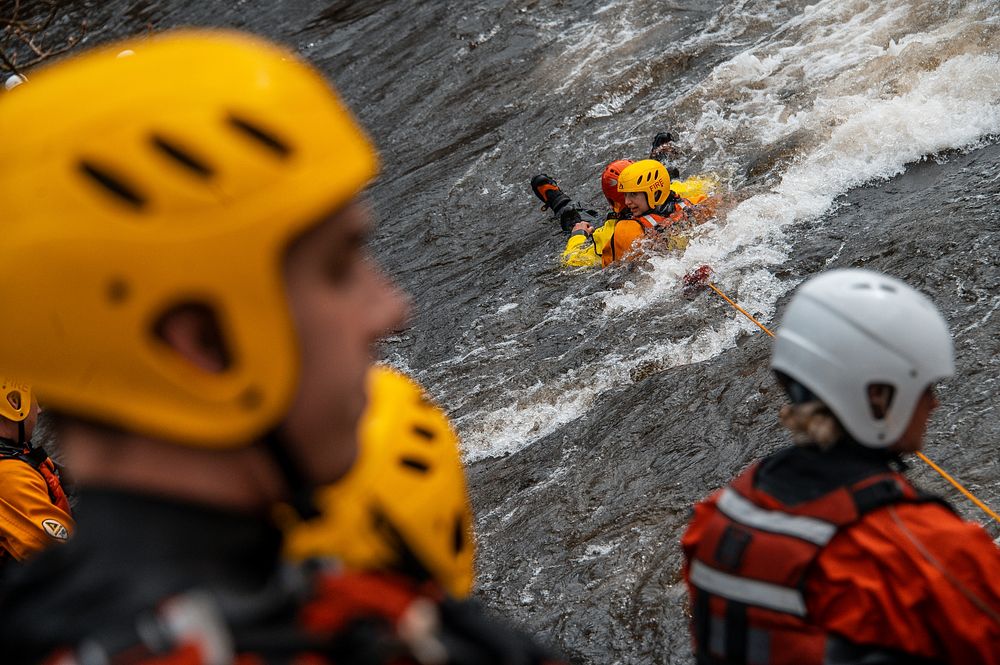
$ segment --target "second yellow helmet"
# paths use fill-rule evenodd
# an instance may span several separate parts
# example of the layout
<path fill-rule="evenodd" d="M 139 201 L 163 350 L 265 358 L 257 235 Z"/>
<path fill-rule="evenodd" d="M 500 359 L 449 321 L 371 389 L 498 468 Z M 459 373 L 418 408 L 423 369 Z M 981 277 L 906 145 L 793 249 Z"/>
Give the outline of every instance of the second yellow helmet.
<path fill-rule="evenodd" d="M 623 193 L 628 192 L 646 192 L 647 201 L 650 208 L 655 208 L 666 202 L 670 191 L 670 177 L 666 167 L 657 160 L 646 159 L 631 164 L 622 170 L 618 178 L 618 191 Z"/>
<path fill-rule="evenodd" d="M 9 377 L 0 377 L 0 416 L 15 422 L 21 422 L 28 418 L 32 403 L 32 390 L 30 386 L 22 381 Z"/>
<path fill-rule="evenodd" d="M 360 426 L 358 460 L 345 478 L 319 491 L 318 502 L 322 517 L 292 525 L 287 534 L 287 554 L 291 559 L 335 558 L 349 568 L 364 570 L 395 569 L 417 574 L 426 573 L 456 598 L 470 594 L 474 579 L 474 546 L 471 510 L 457 437 L 442 409 L 429 402 L 420 386 L 404 375 L 384 366 L 371 369 L 368 381 L 369 404 Z M 406 570 L 416 564 L 422 571 Z"/>

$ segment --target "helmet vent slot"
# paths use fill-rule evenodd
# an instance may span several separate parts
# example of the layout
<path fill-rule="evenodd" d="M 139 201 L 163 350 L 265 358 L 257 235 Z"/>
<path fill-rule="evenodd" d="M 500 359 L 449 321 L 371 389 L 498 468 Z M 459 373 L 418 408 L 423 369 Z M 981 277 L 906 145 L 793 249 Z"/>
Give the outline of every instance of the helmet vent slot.
<path fill-rule="evenodd" d="M 95 183 L 100 186 L 107 192 L 136 209 L 140 209 L 146 205 L 146 198 L 136 189 L 119 176 L 113 174 L 108 170 L 85 160 L 80 160 L 79 165 L 81 172 L 87 176 Z"/>
<path fill-rule="evenodd" d="M 160 135 L 154 134 L 152 137 L 152 143 L 158 150 L 178 164 L 197 175 L 203 178 L 210 178 L 214 173 L 214 169 L 204 161 Z"/>
<path fill-rule="evenodd" d="M 459 514 L 455 519 L 453 529 L 453 540 L 452 544 L 454 554 L 457 555 L 462 552 L 465 547 L 466 542 L 463 515 Z"/>
<path fill-rule="evenodd" d="M 413 425 L 413 431 L 414 433 L 430 442 L 434 440 L 435 436 L 433 432 L 419 425 Z"/>
<path fill-rule="evenodd" d="M 419 472 L 422 473 L 426 473 L 430 471 L 430 467 L 426 462 L 410 457 L 400 457 L 400 463 L 404 466 Z"/>
<path fill-rule="evenodd" d="M 230 115 L 227 120 L 231 126 L 259 144 L 267 148 L 277 156 L 281 158 L 286 158 L 290 155 L 292 151 L 290 146 L 270 132 L 264 129 L 258 125 L 236 115 Z"/>

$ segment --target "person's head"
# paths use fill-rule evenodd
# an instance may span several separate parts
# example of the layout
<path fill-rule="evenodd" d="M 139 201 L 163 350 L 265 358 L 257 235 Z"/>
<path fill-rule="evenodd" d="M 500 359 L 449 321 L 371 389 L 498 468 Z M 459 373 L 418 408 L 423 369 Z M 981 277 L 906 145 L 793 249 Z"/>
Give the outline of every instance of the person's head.
<path fill-rule="evenodd" d="M 31 387 L 24 382 L 11 377 L 0 377 L 0 438 L 21 443 L 30 440 L 37 422 L 38 412 L 38 403 L 33 399 Z"/>
<path fill-rule="evenodd" d="M 377 154 L 353 117 L 322 77 L 291 53 L 251 36 L 229 32 L 179 31 L 128 44 L 135 56 L 116 59 L 124 44 L 96 50 L 39 71 L 24 90 L 0 101 L 0 127 L 5 145 L 0 170 L 5 236 L 0 252 L 8 284 L 30 285 L 4 291 L 7 306 L 18 313 L 0 333 L 6 343 L 0 365 L 27 379 L 61 419 L 79 419 L 192 449 L 234 451 L 278 440 L 311 482 L 327 482 L 346 472 L 354 456 L 356 424 L 363 407 L 363 387 L 373 343 L 380 334 L 399 325 L 405 309 L 402 298 L 369 261 L 363 248 L 370 214 L 357 198 L 377 172 Z"/>
<path fill-rule="evenodd" d="M 624 194 L 618 192 L 618 179 L 622 171 L 634 162 L 625 158 L 610 162 L 605 168 L 601 177 L 601 185 L 603 193 L 612 209 L 615 213 L 619 213 L 626 207 Z"/>
<path fill-rule="evenodd" d="M 786 424 L 806 419 L 823 424 L 812 416 L 827 414 L 853 439 L 865 447 L 905 452 L 919 449 L 930 412 L 937 404 L 932 385 L 954 373 L 952 341 L 945 320 L 928 298 L 900 280 L 867 270 L 847 269 L 828 271 L 808 280 L 797 290 L 784 315 L 774 344 L 771 365 L 788 391 L 794 414 L 785 409 Z"/>
<path fill-rule="evenodd" d="M 630 210 L 634 216 L 644 214 L 666 202 L 670 192 L 670 178 L 666 168 L 659 161 L 648 159 L 635 162 L 623 169 L 619 175 L 617 188 L 619 193 L 623 194 L 625 204 Z"/>

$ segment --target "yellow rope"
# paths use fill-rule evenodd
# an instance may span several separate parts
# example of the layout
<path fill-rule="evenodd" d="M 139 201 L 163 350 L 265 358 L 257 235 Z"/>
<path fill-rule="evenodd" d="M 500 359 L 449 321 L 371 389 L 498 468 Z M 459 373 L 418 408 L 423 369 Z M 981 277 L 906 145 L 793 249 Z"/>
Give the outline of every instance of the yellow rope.
<path fill-rule="evenodd" d="M 1000 523 L 1000 516 L 965 488 L 949 474 L 932 461 L 922 452 L 916 451 L 916 455 L 944 478 L 994 520 Z"/>
<path fill-rule="evenodd" d="M 715 284 L 708 282 L 707 285 L 717 293 L 731 305 L 754 323 L 770 336 L 775 337 L 774 333 L 758 321 L 744 309 L 725 295 Z"/>
<path fill-rule="evenodd" d="M 950 475 L 932 461 L 922 452 L 916 451 L 917 456 L 957 489 L 994 520 L 1000 524 L 1000 516 L 975 496 Z M 775 334 L 722 292 L 716 285 L 710 282 L 706 282 L 708 286 L 723 298 L 727 302 L 744 315 L 771 337 L 775 337 Z"/>

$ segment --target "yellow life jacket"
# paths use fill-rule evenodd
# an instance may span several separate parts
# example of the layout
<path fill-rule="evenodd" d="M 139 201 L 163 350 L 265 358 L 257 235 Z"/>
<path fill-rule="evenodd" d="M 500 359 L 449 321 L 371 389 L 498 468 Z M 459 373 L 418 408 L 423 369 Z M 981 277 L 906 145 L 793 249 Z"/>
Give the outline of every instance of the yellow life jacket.
<path fill-rule="evenodd" d="M 717 177 L 712 174 L 705 174 L 692 176 L 684 180 L 676 181 L 672 181 L 670 185 L 670 189 L 682 198 L 687 200 L 694 205 L 701 203 L 710 196 L 715 193 L 719 186 L 719 181 Z"/>
<path fill-rule="evenodd" d="M 568 238 L 560 260 L 564 266 L 581 267 L 600 267 L 602 263 L 602 252 L 613 237 L 615 225 L 617 220 L 613 218 L 609 218 L 589 235 L 581 233 L 575 233 Z"/>

